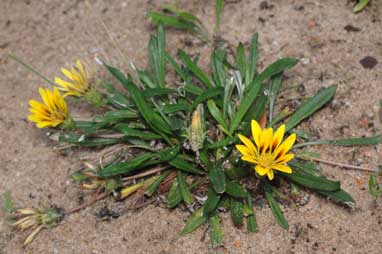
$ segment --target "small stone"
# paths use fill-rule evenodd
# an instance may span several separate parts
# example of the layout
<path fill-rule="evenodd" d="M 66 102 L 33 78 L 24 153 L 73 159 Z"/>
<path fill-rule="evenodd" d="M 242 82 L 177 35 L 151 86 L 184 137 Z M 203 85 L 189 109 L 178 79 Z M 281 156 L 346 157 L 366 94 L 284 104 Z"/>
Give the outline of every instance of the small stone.
<path fill-rule="evenodd" d="M 361 29 L 357 27 L 352 26 L 352 25 L 349 24 L 345 26 L 344 29 L 348 32 L 357 32 L 361 31 Z"/>
<path fill-rule="evenodd" d="M 369 69 L 373 69 L 378 63 L 378 62 L 375 58 L 370 56 L 368 56 L 364 57 L 364 58 L 360 60 L 360 64 L 364 67 L 362 68 Z"/>

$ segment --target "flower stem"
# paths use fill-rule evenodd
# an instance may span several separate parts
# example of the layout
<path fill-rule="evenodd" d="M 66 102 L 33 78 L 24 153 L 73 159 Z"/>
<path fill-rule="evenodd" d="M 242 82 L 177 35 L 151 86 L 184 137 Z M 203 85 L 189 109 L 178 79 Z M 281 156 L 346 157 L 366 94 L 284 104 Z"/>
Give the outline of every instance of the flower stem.
<path fill-rule="evenodd" d="M 47 82 L 53 86 L 55 86 L 55 83 L 36 70 L 34 67 L 26 63 L 16 56 L 12 54 L 8 54 L 9 57 L 23 66 L 33 73 Z"/>

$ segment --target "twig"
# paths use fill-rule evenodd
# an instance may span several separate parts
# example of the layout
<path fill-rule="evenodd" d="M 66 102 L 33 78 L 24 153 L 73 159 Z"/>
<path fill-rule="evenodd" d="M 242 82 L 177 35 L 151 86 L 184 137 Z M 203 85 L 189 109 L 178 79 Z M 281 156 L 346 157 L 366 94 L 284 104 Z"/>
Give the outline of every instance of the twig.
<path fill-rule="evenodd" d="M 306 156 L 301 156 L 300 159 L 308 160 L 312 160 L 327 164 L 341 167 L 351 169 L 367 171 L 372 172 L 379 172 L 378 170 L 370 168 L 359 166 L 351 165 L 344 163 L 336 162 L 319 158 L 312 157 Z"/>
<path fill-rule="evenodd" d="M 144 177 L 150 175 L 154 174 L 163 170 L 167 169 L 169 167 L 158 167 L 154 168 L 145 172 L 132 176 L 123 178 L 124 181 L 127 181 L 136 179 Z"/>
<path fill-rule="evenodd" d="M 100 194 L 98 190 L 93 197 L 92 199 L 85 203 L 77 207 L 73 208 L 66 212 L 66 215 L 69 215 L 79 211 L 86 208 L 90 206 L 96 202 L 106 197 L 108 193 L 105 192 L 101 193 Z"/>

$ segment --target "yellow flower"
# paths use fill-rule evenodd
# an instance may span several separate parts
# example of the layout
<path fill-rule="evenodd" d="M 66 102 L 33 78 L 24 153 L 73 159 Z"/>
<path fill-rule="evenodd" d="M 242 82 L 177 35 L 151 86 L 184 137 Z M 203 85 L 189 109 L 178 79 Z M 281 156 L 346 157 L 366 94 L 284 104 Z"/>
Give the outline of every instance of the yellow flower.
<path fill-rule="evenodd" d="M 276 170 L 287 173 L 292 173 L 292 169 L 285 164 L 294 158 L 294 154 L 288 152 L 292 147 L 296 139 L 296 134 L 292 134 L 283 142 L 282 142 L 285 132 L 285 125 L 280 126 L 274 134 L 273 129 L 269 128 L 262 130 L 259 124 L 253 119 L 251 123 L 252 130 L 252 134 L 255 144 L 253 144 L 251 140 L 244 136 L 239 134 L 238 136 L 245 145 L 236 145 L 237 150 L 242 154 L 242 160 L 256 164 L 255 171 L 261 176 L 267 175 L 270 181 L 274 178 L 274 174 L 273 170 Z"/>
<path fill-rule="evenodd" d="M 66 81 L 58 77 L 55 77 L 55 81 L 59 86 L 59 91 L 60 89 L 64 93 L 64 97 L 69 96 L 76 96 L 80 97 L 85 96 L 85 95 L 88 91 L 90 88 L 89 82 L 90 78 L 90 75 L 86 71 L 83 66 L 79 59 L 76 62 L 76 68 L 72 67 L 70 71 L 64 68 L 61 68 L 62 73 L 66 76 L 69 81 Z"/>
<path fill-rule="evenodd" d="M 57 88 L 55 87 L 53 91 L 39 87 L 39 92 L 41 96 L 43 102 L 40 102 L 33 99 L 29 101 L 30 107 L 30 111 L 32 114 L 28 116 L 29 120 L 36 123 L 37 128 L 55 127 L 61 124 L 70 119 L 69 114 L 66 103 Z"/>

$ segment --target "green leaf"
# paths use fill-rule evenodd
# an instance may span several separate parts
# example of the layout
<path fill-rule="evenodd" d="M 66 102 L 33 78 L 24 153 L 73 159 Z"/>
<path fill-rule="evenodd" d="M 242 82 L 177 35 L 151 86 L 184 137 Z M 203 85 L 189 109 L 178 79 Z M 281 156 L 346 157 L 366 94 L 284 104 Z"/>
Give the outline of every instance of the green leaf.
<path fill-rule="evenodd" d="M 353 209 L 355 208 L 355 202 L 353 198 L 346 192 L 344 190 L 340 189 L 340 190 L 332 192 L 326 191 L 318 191 L 318 193 L 327 197 L 335 201 L 336 202 L 344 204 Z"/>
<path fill-rule="evenodd" d="M 190 105 L 185 103 L 179 103 L 175 104 L 167 104 L 163 106 L 163 112 L 166 114 L 170 114 L 182 111 L 187 112 L 191 111 L 190 110 Z"/>
<path fill-rule="evenodd" d="M 215 3 L 215 32 L 216 34 L 219 30 L 220 25 L 221 15 L 224 5 L 224 0 L 216 0 Z"/>
<path fill-rule="evenodd" d="M 183 200 L 182 196 L 178 187 L 178 183 L 176 177 L 173 182 L 167 197 L 168 205 L 167 205 L 169 208 L 173 208 L 177 206 Z M 202 179 L 192 183 L 189 187 L 190 192 L 191 191 L 204 181 L 204 179 Z"/>
<path fill-rule="evenodd" d="M 369 191 L 371 195 L 377 198 L 378 197 L 382 196 L 382 189 L 378 184 L 374 175 L 372 174 L 371 173 L 369 180 Z"/>
<path fill-rule="evenodd" d="M 185 30 L 194 34 L 196 34 L 200 31 L 195 23 L 188 22 L 183 20 L 178 17 L 163 14 L 155 12 L 149 12 L 147 15 L 150 19 L 152 23 L 156 25 L 163 24 L 164 26 L 171 27 L 177 29 Z"/>
<path fill-rule="evenodd" d="M 106 67 L 112 75 L 120 81 L 125 88 L 129 91 L 134 102 L 137 107 L 139 112 L 145 120 L 150 126 L 151 128 L 157 132 L 163 132 L 167 134 L 171 134 L 172 133 L 171 129 L 161 116 L 154 112 L 153 108 L 147 104 L 143 97 L 142 93 L 136 86 L 136 85 L 126 78 L 123 73 L 122 73 L 117 69 L 113 67 L 109 66 L 105 64 Z"/>
<path fill-rule="evenodd" d="M 248 110 L 256 99 L 257 95 L 261 88 L 261 81 L 257 78 L 254 83 L 251 87 L 248 92 L 244 97 L 235 114 L 233 120 L 232 118 L 231 126 L 228 132 L 232 135 L 242 121 L 243 117 L 246 115 Z"/>
<path fill-rule="evenodd" d="M 295 169 L 296 168 L 297 168 L 308 174 L 313 174 L 311 175 L 320 174 L 320 170 L 317 164 L 313 162 L 303 162 L 295 160 L 291 160 L 293 161 L 288 162 L 288 165 Z"/>
<path fill-rule="evenodd" d="M 226 185 L 225 192 L 229 195 L 236 198 L 247 198 L 248 196 L 248 194 L 242 186 L 237 182 L 231 181 L 227 181 Z"/>
<path fill-rule="evenodd" d="M 171 171 L 167 171 L 162 174 L 152 183 L 147 187 L 144 194 L 149 197 L 151 197 L 160 185 L 162 181 L 168 177 Z"/>
<path fill-rule="evenodd" d="M 156 82 L 157 86 L 162 87 L 166 86 L 165 85 L 165 64 L 166 48 L 165 33 L 162 25 L 159 25 L 158 28 L 157 32 L 157 36 L 151 36 L 149 44 L 149 56 L 152 68 L 155 75 Z"/>
<path fill-rule="evenodd" d="M 129 125 L 124 123 L 121 123 L 114 126 L 114 129 L 128 137 L 135 137 L 140 138 L 146 140 L 151 140 L 160 139 L 163 137 L 159 135 L 149 131 L 144 131 L 131 128 L 129 128 Z"/>
<path fill-rule="evenodd" d="M 168 54 L 166 54 L 166 59 L 169 64 L 170 62 L 170 64 L 174 69 L 178 76 L 184 81 L 188 80 L 186 79 L 186 75 L 180 67 L 173 57 Z"/>
<path fill-rule="evenodd" d="M 13 201 L 11 196 L 11 192 L 9 190 L 5 192 L 4 197 L 3 203 L 2 207 L 4 212 L 6 213 L 10 213 L 14 210 L 14 206 Z"/>
<path fill-rule="evenodd" d="M 80 146 L 86 147 L 90 147 L 105 146 L 114 144 L 122 142 L 121 141 L 121 139 L 115 138 L 95 138 L 89 137 L 86 135 L 68 134 L 64 133 L 59 136 L 59 142 L 64 142 L 77 145 Z"/>
<path fill-rule="evenodd" d="M 76 129 L 80 130 L 86 133 L 87 134 L 92 134 L 98 131 L 98 130 L 106 128 L 110 123 L 110 121 L 93 122 L 85 121 L 76 121 L 75 125 Z"/>
<path fill-rule="evenodd" d="M 217 88 L 213 88 L 205 90 L 204 92 L 195 98 L 191 106 L 192 110 L 196 108 L 200 103 L 204 102 L 204 101 L 217 96 L 222 95 L 223 91 L 223 88 L 219 87 Z"/>
<path fill-rule="evenodd" d="M 298 59 L 294 58 L 283 58 L 276 61 L 267 67 L 257 78 L 263 81 L 270 77 L 280 73 L 287 69 L 289 69 L 293 67 L 298 63 Z"/>
<path fill-rule="evenodd" d="M 220 200 L 221 196 L 217 194 L 212 186 L 210 184 L 208 192 L 207 199 L 204 205 L 204 212 L 206 216 L 208 216 L 215 211 Z"/>
<path fill-rule="evenodd" d="M 248 232 L 255 233 L 253 232 L 258 232 L 258 226 L 256 216 L 254 212 L 252 201 L 252 199 L 248 194 L 248 200 L 247 205 L 248 203 L 249 208 L 252 212 L 252 213 L 248 215 L 247 220 L 247 228 Z"/>
<path fill-rule="evenodd" d="M 237 226 L 241 226 L 243 223 L 243 216 L 244 218 L 243 209 L 243 205 L 242 201 L 239 201 L 235 199 L 231 199 L 230 205 L 231 217 L 232 220 L 234 225 Z"/>
<path fill-rule="evenodd" d="M 262 88 L 257 97 L 257 98 L 248 111 L 248 112 L 252 112 L 246 115 L 244 119 L 245 123 L 244 133 L 249 133 L 251 126 L 250 122 L 254 119 L 259 122 L 266 108 L 269 99 L 267 95 L 265 95 L 263 90 Z"/>
<path fill-rule="evenodd" d="M 155 153 L 145 153 L 134 158 L 128 161 L 119 163 L 111 164 L 102 169 L 97 174 L 102 177 L 110 177 L 125 174 L 131 174 L 131 173 L 148 166 L 172 160 L 180 151 L 179 146 L 174 148 L 163 149 L 159 152 Z"/>
<path fill-rule="evenodd" d="M 237 143 L 238 141 L 239 143 L 239 138 L 236 136 L 232 137 L 228 137 L 218 141 L 212 144 L 208 145 L 208 149 L 214 149 L 223 147 L 232 145 Z"/>
<path fill-rule="evenodd" d="M 250 171 L 246 168 L 238 166 L 236 167 L 235 167 L 228 169 L 225 170 L 226 175 L 229 179 L 234 180 L 238 180 L 244 177 L 249 175 Z"/>
<path fill-rule="evenodd" d="M 227 131 L 228 127 L 221 112 L 217 106 L 216 105 L 214 101 L 210 99 L 210 100 L 207 101 L 207 106 L 211 114 L 215 119 L 222 127 L 224 132 L 229 132 Z"/>
<path fill-rule="evenodd" d="M 177 179 L 174 179 L 171 186 L 167 196 L 167 207 L 170 208 L 175 208 L 182 200 L 183 199 L 179 188 Z"/>
<path fill-rule="evenodd" d="M 265 195 L 270 207 L 273 214 L 276 220 L 281 227 L 285 229 L 289 229 L 289 225 L 283 214 L 279 205 L 273 197 L 271 192 L 267 191 L 265 191 Z"/>
<path fill-rule="evenodd" d="M 247 68 L 247 66 L 245 52 L 243 44 L 240 42 L 236 50 L 236 66 L 239 71 L 241 75 L 241 77 L 245 77 L 246 72 Z"/>
<path fill-rule="evenodd" d="M 204 90 L 199 87 L 195 85 L 190 84 L 187 84 L 184 86 L 184 90 L 188 93 L 196 95 L 200 95 L 202 94 Z"/>
<path fill-rule="evenodd" d="M 215 163 L 215 164 L 209 171 L 209 177 L 211 182 L 214 189 L 217 193 L 224 193 L 226 186 L 226 178 L 223 167 L 222 166 L 220 163 Z"/>
<path fill-rule="evenodd" d="M 223 245 L 222 232 L 219 215 L 218 213 L 217 213 L 212 216 L 211 216 L 209 220 L 210 232 L 211 245 L 214 249 L 215 248 Z"/>
<path fill-rule="evenodd" d="M 355 13 L 359 12 L 365 8 L 369 2 L 371 0 L 358 0 L 358 3 L 354 6 L 353 11 Z"/>
<path fill-rule="evenodd" d="M 140 116 L 137 113 L 130 110 L 116 110 L 114 111 L 110 111 L 106 112 L 103 116 L 97 116 L 96 119 L 97 121 L 112 122 L 117 122 L 122 120 L 131 119 L 136 119 Z"/>
<path fill-rule="evenodd" d="M 272 76 L 269 82 L 268 96 L 269 98 L 269 123 L 271 123 L 273 119 L 273 114 L 275 102 L 278 95 L 281 87 L 281 83 L 283 74 L 281 73 L 278 74 L 274 76 Z"/>
<path fill-rule="evenodd" d="M 181 157 L 177 156 L 169 162 L 170 165 L 178 169 L 188 173 L 197 174 L 204 174 L 206 173 L 193 165 L 183 160 Z"/>
<path fill-rule="evenodd" d="M 173 89 L 165 88 L 149 88 L 144 90 L 143 89 L 142 96 L 151 98 L 150 97 L 166 95 L 174 93 L 177 93 L 177 91 Z"/>
<path fill-rule="evenodd" d="M 164 11 L 167 11 L 172 13 L 178 16 L 187 21 L 192 22 L 202 23 L 199 18 L 198 18 L 191 13 L 186 12 L 176 6 L 177 5 L 171 4 L 162 4 L 161 7 Z"/>
<path fill-rule="evenodd" d="M 181 232 L 180 235 L 182 236 L 189 233 L 193 232 L 195 230 L 207 221 L 207 219 L 204 215 L 203 212 L 203 208 L 201 208 L 198 210 L 192 215 L 190 217 L 187 221 L 185 226 Z"/>
<path fill-rule="evenodd" d="M 286 123 L 286 132 L 290 130 L 300 123 L 303 120 L 308 117 L 323 106 L 329 101 L 331 100 L 334 95 L 336 91 L 337 86 L 331 86 L 329 87 L 321 90 L 313 97 L 301 105 L 291 116 Z"/>
<path fill-rule="evenodd" d="M 224 68 L 223 61 L 215 49 L 214 51 L 212 51 L 210 59 L 211 71 L 213 79 L 217 87 L 225 87 L 226 81 L 226 73 Z"/>
<path fill-rule="evenodd" d="M 137 72 L 139 79 L 144 87 L 147 88 L 157 88 L 158 84 L 154 81 L 150 72 L 146 70 L 137 70 Z M 154 42 L 156 41 L 152 42 L 150 43 L 156 43 Z M 150 45 L 149 46 L 149 51 L 150 49 Z M 153 46 L 151 46 L 151 47 L 155 47 Z M 154 41 L 154 38 L 153 39 Z M 150 52 L 149 53 L 150 55 Z"/>
<path fill-rule="evenodd" d="M 186 204 L 190 205 L 193 203 L 194 199 L 191 193 L 190 192 L 185 180 L 185 178 L 182 172 L 178 170 L 177 175 L 178 186 L 183 199 L 184 200 Z"/>
<path fill-rule="evenodd" d="M 254 33 L 254 35 L 252 37 L 250 44 L 250 50 L 248 59 L 248 63 L 245 76 L 245 86 L 248 87 L 252 82 L 254 77 L 257 73 L 257 64 L 259 55 L 258 50 L 258 33 Z"/>
<path fill-rule="evenodd" d="M 350 138 L 334 140 L 330 140 L 328 141 L 330 145 L 350 146 L 355 146 L 374 145 L 381 144 L 382 142 L 382 135 L 376 135 L 378 136 L 359 138 Z"/>
<path fill-rule="evenodd" d="M 327 179 L 323 177 L 314 176 L 314 175 L 306 173 L 295 171 L 294 171 L 290 174 L 281 172 L 277 172 L 277 173 L 290 180 L 305 187 L 315 190 L 322 191 L 335 191 L 340 190 L 340 182 Z"/>
<path fill-rule="evenodd" d="M 191 59 L 183 50 L 179 50 L 179 56 L 183 63 L 196 77 L 196 78 L 209 88 L 211 88 L 214 86 L 205 73 L 199 68 L 197 64 L 194 63 Z"/>

